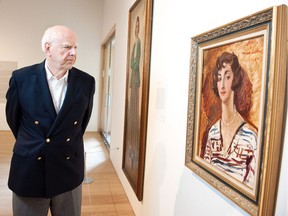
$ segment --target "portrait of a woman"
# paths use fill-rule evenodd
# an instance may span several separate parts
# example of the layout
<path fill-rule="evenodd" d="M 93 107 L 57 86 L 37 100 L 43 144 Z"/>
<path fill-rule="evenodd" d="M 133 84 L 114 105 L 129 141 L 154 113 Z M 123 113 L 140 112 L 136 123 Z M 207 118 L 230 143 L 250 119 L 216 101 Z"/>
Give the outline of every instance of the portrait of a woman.
<path fill-rule="evenodd" d="M 251 104 L 252 85 L 247 74 L 240 65 L 237 55 L 236 54 L 224 51 L 217 59 L 212 74 L 213 92 L 218 99 L 221 110 L 220 114 L 214 119 L 205 132 L 203 137 L 201 157 L 207 162 L 223 171 L 230 176 L 243 183 L 249 187 L 254 188 L 256 170 L 257 141 L 258 132 L 257 128 L 249 119 L 249 112 L 252 105 Z M 208 87 L 204 85 L 203 91 L 205 95 L 205 88 Z"/>
<path fill-rule="evenodd" d="M 123 148 L 122 168 L 139 201 L 142 200 L 143 192 L 146 141 L 147 119 L 148 108 L 149 78 L 150 70 L 149 66 L 150 62 L 150 40 L 152 17 L 150 14 L 152 11 L 152 4 L 150 4 L 150 0 L 146 1 L 135 1 L 129 11 L 128 36 L 127 58 L 126 67 L 126 85 L 125 108 L 125 114 Z"/>
<path fill-rule="evenodd" d="M 139 37 L 140 19 L 137 15 L 135 22 L 134 37 L 133 44 L 131 52 L 130 61 L 130 83 L 129 81 L 130 96 L 128 112 L 129 117 L 128 124 L 128 154 L 133 178 L 137 179 L 139 152 L 139 147 L 140 121 L 139 104 L 140 106 L 139 90 L 141 82 L 140 79 L 141 75 L 140 74 L 141 47 L 141 41 Z"/>

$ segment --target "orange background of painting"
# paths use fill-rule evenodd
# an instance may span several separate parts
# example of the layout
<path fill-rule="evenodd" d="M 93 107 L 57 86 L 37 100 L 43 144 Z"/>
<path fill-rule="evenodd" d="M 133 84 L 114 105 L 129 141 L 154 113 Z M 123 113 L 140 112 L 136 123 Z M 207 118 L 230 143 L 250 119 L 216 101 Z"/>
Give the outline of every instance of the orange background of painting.
<path fill-rule="evenodd" d="M 254 38 L 250 39 L 241 41 L 210 49 L 205 50 L 203 53 L 203 61 L 202 84 L 202 89 L 204 81 L 208 82 L 209 89 L 205 89 L 207 97 L 204 98 L 201 94 L 201 100 L 200 104 L 201 108 L 200 115 L 199 142 L 201 146 L 203 139 L 203 133 L 213 124 L 221 117 L 221 106 L 220 99 L 216 97 L 214 93 L 212 88 L 213 74 L 213 69 L 217 59 L 224 51 L 233 52 L 238 56 L 239 63 L 247 74 L 252 84 L 252 106 L 249 113 L 250 118 L 250 122 L 258 128 L 260 115 L 262 78 L 263 60 L 263 50 L 264 36 Z M 208 110 L 203 104 L 209 104 Z M 201 149 L 200 147 L 198 153 L 200 153 Z"/>

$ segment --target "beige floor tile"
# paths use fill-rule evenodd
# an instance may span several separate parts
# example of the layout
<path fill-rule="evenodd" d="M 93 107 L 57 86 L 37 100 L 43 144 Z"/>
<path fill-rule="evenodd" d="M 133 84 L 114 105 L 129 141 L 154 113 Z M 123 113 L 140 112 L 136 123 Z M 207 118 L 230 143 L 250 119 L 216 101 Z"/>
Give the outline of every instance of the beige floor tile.
<path fill-rule="evenodd" d="M 86 162 L 85 166 L 86 170 L 85 175 L 86 179 L 92 179 L 92 183 L 83 183 L 82 211 L 81 216 L 135 216 L 135 215 L 111 162 L 109 158 L 109 154 L 105 146 L 99 133 L 90 133 L 85 133 L 85 154 Z M 7 182 L 14 140 L 11 132 L 5 131 L 0 131 L 0 143 L 1 147 L 0 154 L 0 216 L 12 216 L 12 193 L 7 186 Z"/>

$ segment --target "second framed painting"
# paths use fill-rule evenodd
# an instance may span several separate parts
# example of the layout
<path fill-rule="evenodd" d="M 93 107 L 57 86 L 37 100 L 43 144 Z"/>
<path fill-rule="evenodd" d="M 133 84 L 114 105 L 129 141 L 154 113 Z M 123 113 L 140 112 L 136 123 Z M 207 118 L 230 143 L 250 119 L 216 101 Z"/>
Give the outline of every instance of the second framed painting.
<path fill-rule="evenodd" d="M 126 86 L 125 109 L 125 115 L 123 148 L 123 157 L 122 168 L 139 201 L 143 199 L 143 194 L 144 174 L 145 162 L 146 134 L 147 128 L 148 102 L 150 63 L 150 51 L 151 41 L 153 0 L 137 0 L 132 6 L 129 11 L 128 36 L 128 41 L 126 73 Z"/>
<path fill-rule="evenodd" d="M 246 211 L 251 215 L 274 215 L 278 176 L 283 138 L 282 130 L 285 104 L 285 87 L 287 64 L 287 5 L 272 7 L 215 29 L 192 38 L 191 49 L 191 57 L 187 125 L 186 166 Z"/>

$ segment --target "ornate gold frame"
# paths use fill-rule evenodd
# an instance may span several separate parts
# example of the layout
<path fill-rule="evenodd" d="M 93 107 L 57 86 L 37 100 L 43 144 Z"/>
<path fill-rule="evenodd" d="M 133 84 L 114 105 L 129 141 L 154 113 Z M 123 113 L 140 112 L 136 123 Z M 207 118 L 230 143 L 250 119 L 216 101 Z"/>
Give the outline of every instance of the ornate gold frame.
<path fill-rule="evenodd" d="M 284 110 L 287 108 L 285 104 L 287 91 L 286 87 L 287 59 L 287 41 L 288 37 L 287 28 L 287 5 L 282 5 L 269 8 L 196 36 L 192 38 L 191 47 L 189 86 L 188 111 L 187 116 L 187 133 L 185 165 L 208 183 L 246 211 L 252 215 L 274 215 L 278 183 L 281 152 L 283 145 L 283 140 Z M 261 149 L 258 160 L 258 183 L 255 187 L 254 193 L 251 193 L 239 184 L 235 184 L 226 176 L 213 168 L 199 156 L 200 140 L 201 136 L 200 131 L 202 121 L 200 117 L 202 112 L 201 107 L 201 89 L 203 85 L 203 71 L 205 66 L 203 61 L 205 52 L 210 49 L 217 49 L 226 46 L 231 48 L 235 43 L 255 38 L 262 35 L 262 31 L 264 39 L 263 46 L 265 48 L 263 54 L 262 86 L 259 112 L 261 112 L 258 126 L 258 144 Z"/>

